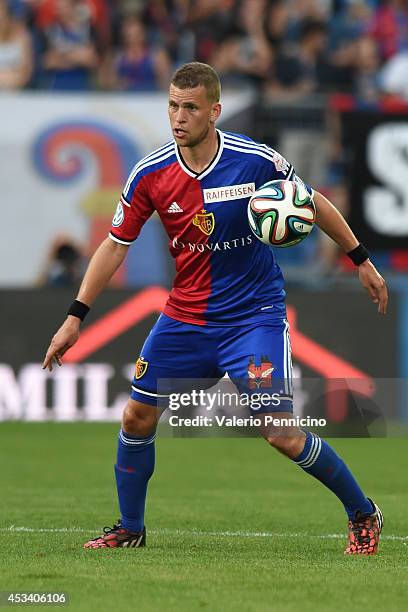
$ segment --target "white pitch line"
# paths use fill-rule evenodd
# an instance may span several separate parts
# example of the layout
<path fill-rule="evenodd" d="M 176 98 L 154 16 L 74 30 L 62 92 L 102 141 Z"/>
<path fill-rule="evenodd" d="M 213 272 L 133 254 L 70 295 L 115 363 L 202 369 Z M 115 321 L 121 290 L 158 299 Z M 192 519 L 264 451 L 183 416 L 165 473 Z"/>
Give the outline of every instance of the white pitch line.
<path fill-rule="evenodd" d="M 321 535 L 304 533 L 288 533 L 266 532 L 236 531 L 217 531 L 185 530 L 163 528 L 165 529 L 151 529 L 147 533 L 162 535 L 190 535 L 194 536 L 227 537 L 279 538 L 301 538 L 324 539 L 342 539 L 346 538 L 346 533 L 325 534 Z M 32 533 L 97 533 L 101 531 L 100 529 L 66 528 L 41 528 L 19 527 L 12 525 L 5 528 L 0 528 L 0 532 L 15 533 L 27 532 Z M 386 534 L 382 536 L 382 540 L 408 541 L 408 536 L 402 536 Z"/>

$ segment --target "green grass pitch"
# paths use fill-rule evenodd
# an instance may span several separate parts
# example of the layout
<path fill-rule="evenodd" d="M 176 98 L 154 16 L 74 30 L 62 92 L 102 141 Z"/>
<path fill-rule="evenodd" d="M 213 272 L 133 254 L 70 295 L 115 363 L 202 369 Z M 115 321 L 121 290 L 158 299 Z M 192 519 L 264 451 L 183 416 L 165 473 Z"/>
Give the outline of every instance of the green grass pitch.
<path fill-rule="evenodd" d="M 407 486 L 408 458 L 405 439 L 360 439 L 331 441 L 356 473 L 363 487 L 381 506 L 385 516 L 385 527 L 379 555 L 367 558 L 343 557 L 347 524 L 340 502 L 320 484 L 258 439 L 196 439 L 164 438 L 158 439 L 156 472 L 151 482 L 147 510 L 148 546 L 144 549 L 82 550 L 82 543 L 118 518 L 113 469 L 118 425 L 109 424 L 52 424 L 4 423 L 0 424 L 1 505 L 0 546 L 0 591 L 68 592 L 70 600 L 67 610 L 99 610 L 256 611 L 407 610 L 408 496 Z"/>

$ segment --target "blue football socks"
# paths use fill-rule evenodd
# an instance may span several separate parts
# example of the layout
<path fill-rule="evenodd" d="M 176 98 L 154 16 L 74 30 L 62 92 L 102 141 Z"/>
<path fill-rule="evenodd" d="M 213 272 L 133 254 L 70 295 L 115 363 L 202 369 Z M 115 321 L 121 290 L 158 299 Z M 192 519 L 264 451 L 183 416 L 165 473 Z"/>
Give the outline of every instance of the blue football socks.
<path fill-rule="evenodd" d="M 117 459 L 115 470 L 117 488 L 121 518 L 121 525 L 128 530 L 138 532 L 144 528 L 144 520 L 145 504 L 148 482 L 154 470 L 155 456 L 154 442 L 155 438 L 155 432 L 147 436 L 134 436 L 126 433 L 121 429 L 119 433 Z"/>
<path fill-rule="evenodd" d="M 298 457 L 294 459 L 295 463 L 300 466 L 303 470 L 312 475 L 319 480 L 335 494 L 343 504 L 350 519 L 354 519 L 357 511 L 364 515 L 372 514 L 373 508 L 371 501 L 366 497 L 352 474 L 344 462 L 330 446 L 330 445 L 315 434 L 307 432 L 305 447 Z"/>

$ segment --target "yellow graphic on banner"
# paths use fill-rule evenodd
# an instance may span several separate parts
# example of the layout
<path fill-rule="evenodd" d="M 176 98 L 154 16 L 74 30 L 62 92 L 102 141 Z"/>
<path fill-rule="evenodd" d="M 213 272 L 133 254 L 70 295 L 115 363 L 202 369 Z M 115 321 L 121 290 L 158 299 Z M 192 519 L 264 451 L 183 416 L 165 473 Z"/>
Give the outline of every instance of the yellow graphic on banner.
<path fill-rule="evenodd" d="M 193 225 L 199 228 L 205 235 L 209 236 L 214 231 L 215 225 L 215 220 L 213 212 L 209 213 L 203 208 L 201 212 L 196 214 L 193 219 Z"/>

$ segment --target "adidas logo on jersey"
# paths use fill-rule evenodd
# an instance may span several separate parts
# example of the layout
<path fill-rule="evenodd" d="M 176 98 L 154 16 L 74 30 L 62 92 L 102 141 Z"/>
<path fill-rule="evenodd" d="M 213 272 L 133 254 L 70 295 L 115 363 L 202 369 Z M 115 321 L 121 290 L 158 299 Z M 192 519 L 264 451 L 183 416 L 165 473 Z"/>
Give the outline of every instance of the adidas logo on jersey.
<path fill-rule="evenodd" d="M 178 202 L 173 202 L 168 209 L 168 211 L 166 212 L 173 213 L 179 213 L 184 212 L 182 208 L 176 203 Z"/>

